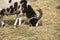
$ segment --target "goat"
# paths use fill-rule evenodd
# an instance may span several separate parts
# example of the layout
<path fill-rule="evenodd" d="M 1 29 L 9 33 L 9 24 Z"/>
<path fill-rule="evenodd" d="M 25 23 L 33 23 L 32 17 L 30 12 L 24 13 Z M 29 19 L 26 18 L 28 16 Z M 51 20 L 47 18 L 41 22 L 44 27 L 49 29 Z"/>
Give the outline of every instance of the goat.
<path fill-rule="evenodd" d="M 23 10 L 23 11 L 21 12 L 26 13 L 26 17 L 28 18 L 28 23 L 29 23 L 33 26 L 38 26 L 38 21 L 42 16 L 42 11 L 43 10 L 39 9 L 40 14 L 38 18 L 35 12 L 31 6 L 31 5 L 28 4 L 26 0 L 24 0 L 22 1 L 21 2 Z"/>
<path fill-rule="evenodd" d="M 28 19 L 28 21 L 32 26 L 36 26 L 37 28 L 38 24 L 38 20 L 42 17 L 42 13 L 43 14 L 41 9 L 39 9 L 40 14 L 39 15 L 38 17 L 35 12 L 31 6 L 32 5 L 28 5 L 27 12 L 26 10 L 26 15 Z"/>

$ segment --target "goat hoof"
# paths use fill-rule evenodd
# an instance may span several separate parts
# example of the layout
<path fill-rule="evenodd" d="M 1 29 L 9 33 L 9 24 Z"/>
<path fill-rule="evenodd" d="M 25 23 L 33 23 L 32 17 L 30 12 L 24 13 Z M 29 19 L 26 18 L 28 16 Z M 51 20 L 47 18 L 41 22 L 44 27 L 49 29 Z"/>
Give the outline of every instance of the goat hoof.
<path fill-rule="evenodd" d="M 6 25 L 4 24 L 1 26 L 4 27 Z"/>

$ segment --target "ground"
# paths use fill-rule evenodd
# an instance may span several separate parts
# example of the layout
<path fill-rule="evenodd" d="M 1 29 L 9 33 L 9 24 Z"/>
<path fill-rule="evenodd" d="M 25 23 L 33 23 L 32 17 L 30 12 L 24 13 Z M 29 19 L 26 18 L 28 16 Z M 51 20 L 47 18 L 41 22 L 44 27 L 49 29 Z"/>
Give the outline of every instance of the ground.
<path fill-rule="evenodd" d="M 0 40 L 60 40 L 60 17 L 59 19 L 60 15 L 60 2 L 59 4 L 60 0 L 29 0 L 30 3 L 32 7 L 37 14 L 37 16 L 39 12 L 37 11 L 40 7 L 41 8 L 43 12 L 43 16 L 42 17 L 39 21 L 39 26 L 37 27 L 29 26 L 28 24 L 24 24 L 20 26 L 19 26 L 16 28 L 14 28 L 13 24 L 16 17 L 16 15 L 10 16 L 12 15 L 6 16 L 4 16 L 4 20 L 6 24 L 5 27 L 0 27 Z M 26 19 L 26 17 L 21 17 L 24 19 Z"/>

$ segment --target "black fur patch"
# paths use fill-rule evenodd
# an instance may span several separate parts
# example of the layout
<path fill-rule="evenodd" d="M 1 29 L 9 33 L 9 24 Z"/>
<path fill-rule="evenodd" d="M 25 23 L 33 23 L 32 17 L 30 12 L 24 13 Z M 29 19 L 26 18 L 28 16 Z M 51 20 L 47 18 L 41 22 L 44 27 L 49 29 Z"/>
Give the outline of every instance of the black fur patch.
<path fill-rule="evenodd" d="M 18 7 L 19 10 L 20 6 L 20 4 Z"/>
<path fill-rule="evenodd" d="M 6 9 L 8 13 L 10 9 L 8 8 L 6 8 Z"/>
<path fill-rule="evenodd" d="M 14 5 L 14 10 L 16 11 L 18 8 L 18 2 L 15 2 Z"/>
<path fill-rule="evenodd" d="M 28 5 L 26 13 L 27 18 L 37 17 L 36 16 L 36 14 L 31 6 L 32 5 Z"/>
<path fill-rule="evenodd" d="M 19 11 L 16 13 L 19 14 L 21 12 Z"/>
<path fill-rule="evenodd" d="M 13 2 L 11 1 L 13 0 L 9 0 L 9 3 Z"/>
<path fill-rule="evenodd" d="M 10 13 L 13 13 L 14 11 L 14 9 L 12 5 L 10 7 Z"/>
<path fill-rule="evenodd" d="M 21 0 L 20 2 L 22 5 L 22 10 L 23 14 L 25 14 L 27 10 L 26 11 L 27 7 L 27 1 L 25 0 Z"/>
<path fill-rule="evenodd" d="M 21 3 L 27 4 L 27 0 L 21 0 L 20 3 L 23 4 Z"/>
<path fill-rule="evenodd" d="M 0 12 L 1 15 L 4 15 L 5 9 L 2 9 Z"/>

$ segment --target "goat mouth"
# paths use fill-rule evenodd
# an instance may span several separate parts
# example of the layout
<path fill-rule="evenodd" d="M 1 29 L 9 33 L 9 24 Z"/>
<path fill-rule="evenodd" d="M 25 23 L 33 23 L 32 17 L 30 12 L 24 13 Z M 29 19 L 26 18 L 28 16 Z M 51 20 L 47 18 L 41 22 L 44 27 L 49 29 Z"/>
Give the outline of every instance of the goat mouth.
<path fill-rule="evenodd" d="M 37 18 L 33 18 L 29 20 L 29 22 L 32 26 L 36 26 L 36 25 L 38 21 L 38 19 Z"/>

